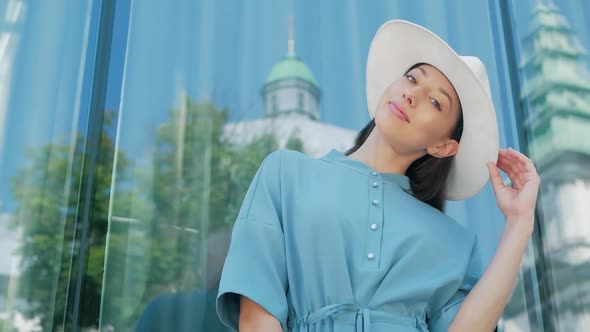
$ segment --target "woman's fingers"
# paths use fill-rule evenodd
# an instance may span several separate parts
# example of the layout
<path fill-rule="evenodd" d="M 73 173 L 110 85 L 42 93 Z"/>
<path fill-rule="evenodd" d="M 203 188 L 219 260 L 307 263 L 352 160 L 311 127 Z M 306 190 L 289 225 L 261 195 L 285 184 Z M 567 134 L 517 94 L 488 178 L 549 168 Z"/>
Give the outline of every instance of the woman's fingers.
<path fill-rule="evenodd" d="M 535 167 L 532 161 L 527 157 L 523 154 L 513 149 L 509 148 L 508 153 L 514 158 L 518 161 L 519 166 L 522 170 L 520 174 L 521 176 L 521 180 L 523 184 L 529 181 L 536 180 L 540 180 Z"/>
<path fill-rule="evenodd" d="M 521 159 L 520 159 L 515 155 L 513 154 L 511 150 L 504 150 L 503 152 L 503 156 L 512 167 L 515 171 L 515 173 L 519 173 L 521 171 L 525 171 L 526 169 Z"/>
<path fill-rule="evenodd" d="M 497 166 L 503 171 L 507 174 L 512 175 L 516 174 L 518 170 L 516 168 L 513 164 L 508 161 L 505 157 L 501 156 L 500 155 L 497 162 Z"/>
<path fill-rule="evenodd" d="M 500 190 L 504 188 L 505 186 L 503 182 L 498 169 L 492 162 L 488 162 L 487 165 L 489 170 L 490 176 L 490 180 L 494 189 L 496 193 Z"/>
<path fill-rule="evenodd" d="M 540 182 L 540 179 L 531 160 L 524 155 L 510 148 L 506 150 L 500 150 L 498 154 L 497 166 L 492 162 L 487 164 L 489 169 L 490 179 L 500 208 L 508 220 L 510 216 L 529 216 L 534 209 Z M 505 172 L 512 182 L 512 187 L 506 187 L 503 182 L 498 169 L 500 169 Z"/>
<path fill-rule="evenodd" d="M 520 173 L 520 169 L 516 166 L 513 159 L 508 156 L 507 155 L 505 151 L 500 151 L 497 164 L 500 169 L 509 176 L 511 180 L 515 180 L 513 179 Z"/>
<path fill-rule="evenodd" d="M 521 162 L 521 164 L 525 170 L 533 172 L 536 174 L 536 169 L 533 163 L 528 157 L 521 153 L 517 151 L 510 148 L 508 150 L 509 153 Z"/>
<path fill-rule="evenodd" d="M 521 188 L 529 181 L 539 179 L 534 165 L 530 159 L 523 154 L 509 147 L 507 150 L 500 150 L 498 161 L 498 165 L 509 177 L 513 184 L 517 188 Z"/>

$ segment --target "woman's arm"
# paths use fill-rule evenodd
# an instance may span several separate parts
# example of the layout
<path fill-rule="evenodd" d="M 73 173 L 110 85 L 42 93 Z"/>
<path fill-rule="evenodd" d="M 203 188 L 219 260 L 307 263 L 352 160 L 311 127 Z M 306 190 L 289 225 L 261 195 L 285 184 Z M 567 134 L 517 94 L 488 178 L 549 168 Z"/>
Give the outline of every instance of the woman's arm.
<path fill-rule="evenodd" d="M 450 332 L 465 331 L 493 331 L 499 320 L 509 299 L 517 278 L 521 259 L 524 254 L 530 235 L 531 231 L 520 225 L 529 221 L 513 221 L 508 222 L 494 257 L 483 275 L 463 301 L 449 329 Z"/>
<path fill-rule="evenodd" d="M 500 150 L 497 166 L 492 163 L 488 164 L 491 181 L 499 207 L 506 219 L 506 224 L 504 232 L 495 255 L 483 275 L 463 301 L 449 328 L 450 332 L 465 331 L 493 331 L 499 320 L 509 299 L 515 284 L 520 264 L 534 227 L 534 212 L 540 179 L 533 164 L 526 156 L 509 148 L 508 150 Z M 512 187 L 505 186 L 500 176 L 498 168 L 503 170 L 511 179 Z"/>
<path fill-rule="evenodd" d="M 257 331 L 282 332 L 283 330 L 279 321 L 261 306 L 255 302 L 244 296 L 240 296 L 239 332 L 244 332 Z"/>

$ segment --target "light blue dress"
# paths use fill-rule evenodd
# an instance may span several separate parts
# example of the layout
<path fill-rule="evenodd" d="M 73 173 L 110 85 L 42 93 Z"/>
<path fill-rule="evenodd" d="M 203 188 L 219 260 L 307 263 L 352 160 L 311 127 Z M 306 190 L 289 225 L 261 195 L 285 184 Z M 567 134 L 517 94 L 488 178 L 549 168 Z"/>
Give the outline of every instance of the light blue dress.
<path fill-rule="evenodd" d="M 239 293 L 261 305 L 290 331 L 370 331 L 375 332 L 446 331 L 464 298 L 480 277 L 480 258 L 476 234 L 446 215 L 410 195 L 409 178 L 403 175 L 376 172 L 369 166 L 333 149 L 320 158 L 312 158 L 296 151 L 284 150 L 274 151 L 265 158 L 252 181 L 243 202 L 233 229 L 230 247 L 223 268 L 216 305 L 217 313 L 223 323 L 237 330 L 239 319 Z"/>

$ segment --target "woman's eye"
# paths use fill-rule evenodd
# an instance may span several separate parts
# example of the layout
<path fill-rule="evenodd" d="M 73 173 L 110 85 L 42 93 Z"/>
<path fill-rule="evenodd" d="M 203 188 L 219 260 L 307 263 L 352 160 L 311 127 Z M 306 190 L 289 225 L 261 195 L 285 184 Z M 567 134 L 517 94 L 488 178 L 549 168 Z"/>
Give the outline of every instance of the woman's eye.
<path fill-rule="evenodd" d="M 416 83 L 416 81 L 414 77 L 412 75 L 408 74 L 407 73 L 406 77 L 408 80 L 409 81 L 414 84 Z"/>
<path fill-rule="evenodd" d="M 439 103 L 436 99 L 431 98 L 431 102 L 440 112 L 441 108 L 441 107 Z"/>

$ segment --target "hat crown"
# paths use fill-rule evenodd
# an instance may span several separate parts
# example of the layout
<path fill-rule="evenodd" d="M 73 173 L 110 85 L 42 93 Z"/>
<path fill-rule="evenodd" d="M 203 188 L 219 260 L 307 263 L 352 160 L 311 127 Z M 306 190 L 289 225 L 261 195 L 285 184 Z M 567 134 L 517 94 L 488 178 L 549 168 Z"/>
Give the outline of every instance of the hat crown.
<path fill-rule="evenodd" d="M 483 63 L 478 57 L 472 56 L 459 56 L 462 61 L 467 65 L 481 83 L 484 89 L 487 94 L 491 99 L 491 91 L 489 81 L 485 67 Z"/>

